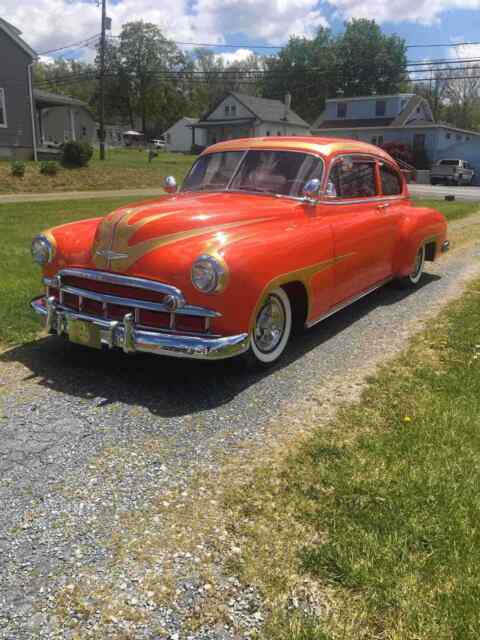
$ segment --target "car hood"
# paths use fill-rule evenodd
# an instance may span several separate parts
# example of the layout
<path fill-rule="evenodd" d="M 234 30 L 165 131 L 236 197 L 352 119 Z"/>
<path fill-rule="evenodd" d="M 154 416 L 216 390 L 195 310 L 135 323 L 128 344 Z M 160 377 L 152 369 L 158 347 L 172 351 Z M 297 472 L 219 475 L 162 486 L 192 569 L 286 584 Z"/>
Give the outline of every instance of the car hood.
<path fill-rule="evenodd" d="M 197 253 L 215 238 L 224 247 L 240 237 L 267 231 L 267 226 L 272 225 L 277 230 L 279 220 L 286 225 L 292 224 L 292 217 L 297 217 L 304 204 L 298 201 L 271 196 L 231 193 L 181 194 L 118 209 L 107 216 L 100 223 L 96 232 L 91 258 L 93 265 L 98 269 L 132 273 L 138 271 L 132 267 L 154 252 L 174 250 L 178 256 L 189 252 L 186 246 L 194 246 Z"/>

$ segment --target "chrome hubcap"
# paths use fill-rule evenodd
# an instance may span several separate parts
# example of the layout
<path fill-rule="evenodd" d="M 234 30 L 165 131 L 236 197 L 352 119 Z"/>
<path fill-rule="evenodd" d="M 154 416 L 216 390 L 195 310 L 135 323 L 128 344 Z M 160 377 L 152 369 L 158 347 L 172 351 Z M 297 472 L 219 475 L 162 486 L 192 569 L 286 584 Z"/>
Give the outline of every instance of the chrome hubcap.
<path fill-rule="evenodd" d="M 277 347 L 281 340 L 284 333 L 286 320 L 283 304 L 277 296 L 271 295 L 264 306 L 258 314 L 254 334 L 256 344 L 259 350 L 265 353 L 271 352 Z"/>

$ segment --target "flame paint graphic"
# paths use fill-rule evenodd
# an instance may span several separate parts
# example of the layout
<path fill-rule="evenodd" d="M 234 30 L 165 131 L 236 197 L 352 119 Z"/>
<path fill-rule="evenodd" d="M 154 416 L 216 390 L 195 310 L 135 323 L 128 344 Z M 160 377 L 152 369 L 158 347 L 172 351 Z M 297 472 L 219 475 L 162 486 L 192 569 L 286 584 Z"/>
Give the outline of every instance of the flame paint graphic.
<path fill-rule="evenodd" d="M 129 222 L 137 213 L 145 211 L 145 206 L 135 208 L 121 209 L 100 224 L 92 251 L 92 260 L 96 267 L 100 269 L 121 272 L 125 271 L 146 254 L 156 249 L 183 240 L 249 225 L 267 222 L 275 219 L 273 216 L 200 227 L 151 238 L 135 244 L 129 244 L 131 239 L 138 230 L 146 225 L 168 216 L 173 216 L 181 211 L 171 211 L 167 213 L 155 214 L 146 217 L 134 223 Z M 113 251 L 119 254 L 126 254 L 125 258 L 110 260 L 108 256 L 102 255 L 105 251 Z"/>

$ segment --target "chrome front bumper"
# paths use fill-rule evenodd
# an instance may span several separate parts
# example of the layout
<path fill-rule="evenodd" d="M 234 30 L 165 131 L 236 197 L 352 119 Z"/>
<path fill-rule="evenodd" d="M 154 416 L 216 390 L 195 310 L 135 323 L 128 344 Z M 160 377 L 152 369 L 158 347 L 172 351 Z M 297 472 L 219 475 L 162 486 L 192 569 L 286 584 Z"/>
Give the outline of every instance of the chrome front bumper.
<path fill-rule="evenodd" d="M 104 320 L 84 314 L 58 308 L 53 298 L 46 299 L 42 296 L 33 300 L 31 304 L 33 310 L 43 318 L 47 329 L 51 333 L 69 337 L 74 321 L 83 321 L 87 327 L 90 323 L 99 331 L 101 345 L 111 348 L 117 347 L 122 349 L 125 353 L 144 352 L 168 356 L 205 360 L 218 360 L 233 357 L 247 351 L 249 347 L 249 337 L 247 333 L 224 337 L 202 337 L 150 331 L 136 327 L 132 314 L 126 314 L 122 322 Z"/>

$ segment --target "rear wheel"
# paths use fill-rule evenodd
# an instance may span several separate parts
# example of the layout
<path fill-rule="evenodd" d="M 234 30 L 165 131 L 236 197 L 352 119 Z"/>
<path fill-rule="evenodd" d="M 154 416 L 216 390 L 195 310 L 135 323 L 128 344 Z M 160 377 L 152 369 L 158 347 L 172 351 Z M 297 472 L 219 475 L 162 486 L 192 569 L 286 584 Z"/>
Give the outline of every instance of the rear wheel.
<path fill-rule="evenodd" d="M 398 280 L 398 282 L 402 288 L 415 288 L 420 282 L 422 278 L 424 272 L 424 268 L 426 256 L 426 248 L 423 244 L 419 249 L 415 257 L 413 268 L 409 275 Z"/>
<path fill-rule="evenodd" d="M 250 367 L 260 368 L 270 366 L 276 362 L 284 352 L 291 334 L 292 326 L 292 309 L 288 295 L 281 287 L 270 292 L 258 311 L 250 337 L 251 342 L 249 350 L 240 357 Z"/>

